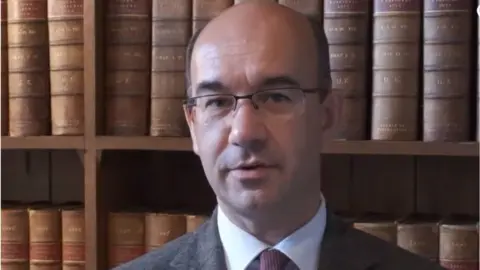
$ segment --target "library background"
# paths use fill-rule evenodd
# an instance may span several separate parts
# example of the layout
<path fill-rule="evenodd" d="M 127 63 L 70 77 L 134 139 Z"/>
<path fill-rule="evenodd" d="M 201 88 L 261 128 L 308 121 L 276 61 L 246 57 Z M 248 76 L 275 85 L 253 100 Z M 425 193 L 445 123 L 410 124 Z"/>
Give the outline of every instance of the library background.
<path fill-rule="evenodd" d="M 137 257 L 200 226 L 215 207 L 215 200 L 198 159 L 193 153 L 181 106 L 185 93 L 185 48 L 192 33 L 239 0 L 1 0 L 1 52 L 2 246 L 1 269 L 107 269 Z M 322 154 L 322 189 L 332 210 L 356 227 L 441 264 L 450 269 L 478 269 L 479 153 L 480 33 L 476 1 L 430 0 L 277 0 L 282 4 L 322 21 L 329 44 L 333 87 L 344 94 L 342 121 L 334 140 L 328 142 Z"/>

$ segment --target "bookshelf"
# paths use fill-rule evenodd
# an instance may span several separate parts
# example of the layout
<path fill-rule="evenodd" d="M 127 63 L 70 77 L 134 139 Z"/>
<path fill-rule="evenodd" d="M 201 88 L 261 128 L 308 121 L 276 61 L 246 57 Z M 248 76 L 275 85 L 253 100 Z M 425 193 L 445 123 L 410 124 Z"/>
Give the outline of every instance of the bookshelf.
<path fill-rule="evenodd" d="M 198 160 L 191 151 L 191 139 L 186 137 L 116 136 L 103 135 L 104 110 L 105 62 L 104 7 L 101 1 L 83 0 L 84 52 L 84 134 L 80 136 L 53 136 L 1 137 L 2 156 L 7 159 L 14 158 L 2 163 L 2 186 L 29 198 L 45 198 L 34 191 L 21 192 L 13 188 L 18 178 L 27 184 L 34 178 L 41 182 L 32 186 L 48 198 L 57 197 L 61 200 L 82 199 L 85 209 L 86 269 L 107 269 L 107 216 L 109 211 L 130 204 L 148 204 L 158 208 L 175 206 L 177 200 L 186 210 L 201 201 L 199 209 L 209 209 L 214 201 Z M 337 212 L 354 212 L 371 211 L 403 215 L 413 211 L 418 211 L 441 214 L 455 213 L 478 214 L 478 197 L 479 143 L 474 141 L 462 142 L 380 141 L 358 141 L 336 140 L 326 144 L 322 163 L 325 195 Z M 189 190 L 183 189 L 182 185 L 189 185 Z"/>

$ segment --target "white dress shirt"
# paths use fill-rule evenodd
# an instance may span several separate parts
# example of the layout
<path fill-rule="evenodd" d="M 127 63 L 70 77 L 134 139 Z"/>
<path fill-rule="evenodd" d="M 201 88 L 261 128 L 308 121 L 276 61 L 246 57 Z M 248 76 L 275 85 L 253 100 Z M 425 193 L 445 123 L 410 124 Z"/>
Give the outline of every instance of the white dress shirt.
<path fill-rule="evenodd" d="M 314 217 L 307 223 L 273 247 L 286 255 L 298 266 L 300 270 L 312 270 L 317 269 L 320 245 L 322 241 L 326 223 L 326 210 L 325 201 L 322 195 L 322 203 Z M 219 206 L 217 218 L 219 234 L 224 250 L 228 270 L 245 270 L 248 265 L 257 257 L 259 253 L 271 246 L 262 242 L 253 236 L 232 223 Z"/>

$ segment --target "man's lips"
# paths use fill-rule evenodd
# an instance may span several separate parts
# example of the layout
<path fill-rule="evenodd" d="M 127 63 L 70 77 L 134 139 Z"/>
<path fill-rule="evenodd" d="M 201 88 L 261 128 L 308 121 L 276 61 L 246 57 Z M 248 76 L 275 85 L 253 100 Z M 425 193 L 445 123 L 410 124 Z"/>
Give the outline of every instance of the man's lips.
<path fill-rule="evenodd" d="M 275 167 L 273 166 L 262 164 L 254 164 L 250 165 L 244 165 L 238 166 L 230 170 L 229 169 L 229 174 L 235 178 L 242 179 L 242 180 L 255 179 L 265 178 Z"/>

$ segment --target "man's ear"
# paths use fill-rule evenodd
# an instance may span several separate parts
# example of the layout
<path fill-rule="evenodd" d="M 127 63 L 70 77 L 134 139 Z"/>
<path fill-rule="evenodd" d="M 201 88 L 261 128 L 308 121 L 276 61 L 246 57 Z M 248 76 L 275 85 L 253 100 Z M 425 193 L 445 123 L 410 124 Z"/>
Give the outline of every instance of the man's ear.
<path fill-rule="evenodd" d="M 330 141 L 335 138 L 341 123 L 341 115 L 343 103 L 343 91 L 339 89 L 331 89 L 325 98 L 322 104 L 322 113 L 321 111 L 323 141 Z"/>
<path fill-rule="evenodd" d="M 198 155 L 198 147 L 194 125 L 195 121 L 194 116 L 191 109 L 184 105 L 183 107 L 185 119 L 189 129 L 190 135 L 192 142 L 192 146 L 194 153 Z"/>

